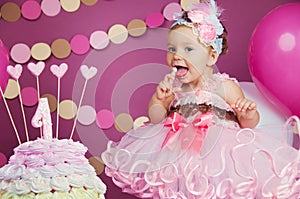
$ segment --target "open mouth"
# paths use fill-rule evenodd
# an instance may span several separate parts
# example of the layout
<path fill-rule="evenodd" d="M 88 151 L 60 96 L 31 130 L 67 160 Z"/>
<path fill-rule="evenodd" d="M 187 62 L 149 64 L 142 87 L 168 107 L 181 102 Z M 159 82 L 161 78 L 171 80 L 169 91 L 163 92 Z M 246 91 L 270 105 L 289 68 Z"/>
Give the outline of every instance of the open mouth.
<path fill-rule="evenodd" d="M 177 68 L 176 76 L 178 77 L 182 77 L 186 75 L 189 69 L 186 67 L 181 66 L 177 65 L 175 66 L 173 66 Z"/>

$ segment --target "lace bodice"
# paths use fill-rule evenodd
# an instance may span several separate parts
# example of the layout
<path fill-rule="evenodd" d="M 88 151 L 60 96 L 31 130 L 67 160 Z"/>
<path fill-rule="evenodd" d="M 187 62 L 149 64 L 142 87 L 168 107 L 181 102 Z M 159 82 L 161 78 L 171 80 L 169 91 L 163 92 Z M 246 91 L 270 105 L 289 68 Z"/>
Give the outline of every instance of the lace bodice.
<path fill-rule="evenodd" d="M 214 73 L 212 77 L 204 82 L 204 85 L 202 89 L 200 89 L 184 92 L 179 92 L 175 93 L 175 100 L 173 101 L 172 106 L 175 107 L 179 105 L 194 104 L 202 104 L 211 105 L 227 111 L 233 111 L 229 104 L 221 97 L 217 94 L 216 95 L 216 90 L 221 87 L 222 82 L 223 82 L 230 79 L 238 83 L 237 79 L 231 78 L 230 78 L 228 74 L 224 73 Z"/>
<path fill-rule="evenodd" d="M 193 90 L 184 92 L 176 92 L 174 101 L 171 104 L 170 109 L 170 113 L 175 111 L 180 113 L 187 121 L 193 120 L 194 117 L 196 117 L 197 113 L 202 112 L 211 111 L 216 115 L 216 120 L 221 119 L 225 119 L 237 122 L 235 114 L 233 110 L 229 104 L 220 96 L 216 93 L 217 89 L 220 89 L 222 82 L 226 80 L 230 79 L 238 83 L 236 79 L 232 79 L 225 73 L 221 74 L 217 73 L 212 76 L 212 78 L 206 81 L 202 89 Z"/>

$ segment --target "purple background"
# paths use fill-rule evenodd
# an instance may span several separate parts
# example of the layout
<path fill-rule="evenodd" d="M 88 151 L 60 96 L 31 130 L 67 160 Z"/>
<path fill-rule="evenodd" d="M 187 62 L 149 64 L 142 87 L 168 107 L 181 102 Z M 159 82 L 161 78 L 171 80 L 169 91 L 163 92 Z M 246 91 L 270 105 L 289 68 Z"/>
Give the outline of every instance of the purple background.
<path fill-rule="evenodd" d="M 144 19 L 153 12 L 161 12 L 166 5 L 171 2 L 180 2 L 176 0 L 99 0 L 97 4 L 90 7 L 82 4 L 79 10 L 73 13 L 68 13 L 63 10 L 55 17 L 49 17 L 43 14 L 36 21 L 29 21 L 23 18 L 13 23 L 0 19 L 0 37 L 9 50 L 14 44 L 21 42 L 26 43 L 29 47 L 38 42 L 45 42 L 49 44 L 60 37 L 70 41 L 75 34 L 82 34 L 88 37 L 96 30 L 108 31 L 111 26 L 118 23 L 126 26 L 133 19 Z M 247 63 L 248 46 L 251 35 L 258 22 L 272 9 L 280 5 L 291 2 L 297 2 L 297 0 L 254 0 L 250 1 L 232 0 L 218 0 L 219 5 L 224 9 L 222 19 L 229 32 L 229 51 L 227 55 L 220 58 L 217 64 L 220 71 L 229 73 L 240 81 L 251 81 Z M 133 50 L 117 57 L 107 68 L 97 82 L 90 82 L 94 87 L 93 91 L 87 90 L 87 95 L 94 93 L 95 106 L 96 112 L 103 108 L 111 109 L 111 97 L 113 93 L 114 86 L 119 79 L 131 69 L 146 64 L 153 63 L 157 66 L 165 64 L 165 51 L 160 49 L 146 49 Z M 46 69 L 40 77 L 41 94 L 50 93 L 56 96 L 57 81 L 49 71 L 50 64 L 68 63 L 70 69 L 62 80 L 61 100 L 72 98 L 78 104 L 78 95 L 74 95 L 74 87 L 80 91 L 83 85 L 77 73 L 80 65 L 86 61 L 100 69 L 102 60 L 88 59 L 89 53 L 80 56 L 73 53 L 66 59 L 60 60 L 52 56 L 46 61 Z M 129 109 L 133 118 L 146 114 L 148 100 L 155 88 L 155 84 L 148 82 L 129 94 L 130 98 Z M 8 157 L 13 153 L 12 149 L 18 145 L 3 102 L 0 102 L 0 126 L 1 130 L 0 151 Z M 90 138 L 83 138 L 76 132 L 73 140 L 81 140 L 86 146 L 95 150 L 99 147 L 98 154 L 91 154 L 99 156 L 105 146 L 106 139 L 102 140 Z M 112 184 L 111 180 L 102 173 L 101 177 L 108 186 L 107 198 L 136 198 L 120 192 L 122 191 Z M 23 128 L 19 101 L 15 100 L 8 101 L 20 133 Z M 30 120 L 35 111 L 36 107 L 25 107 L 31 140 L 37 137 L 39 133 L 37 129 L 33 129 L 30 125 Z M 20 79 L 21 87 L 31 86 L 35 87 L 35 78 L 25 69 Z M 73 122 L 60 119 L 60 126 L 61 138 L 68 137 Z M 121 46 L 125 47 L 133 42 L 140 42 L 142 49 L 143 39 L 149 39 L 150 33 L 156 30 L 151 29 L 144 35 L 138 38 L 130 38 Z M 108 139 L 119 140 L 123 134 L 118 132 L 113 128 L 103 131 Z M 101 130 L 94 125 L 81 127 L 77 129 L 82 129 L 87 133 L 96 133 Z M 118 55 L 118 45 L 111 44 L 103 51 L 108 51 L 115 56 Z M 166 71 L 163 67 L 160 71 L 153 71 L 153 75 L 163 76 Z M 26 1 L 13 0 L 20 6 Z M 165 28 L 170 25 L 167 21 L 160 27 Z M 55 127 L 55 113 L 53 113 L 52 123 Z M 21 139 L 25 141 L 25 135 L 21 132 Z M 2 0 L 0 6 L 7 2 Z M 152 38 L 154 42 L 160 38 Z M 90 150 L 87 156 L 91 155 Z"/>

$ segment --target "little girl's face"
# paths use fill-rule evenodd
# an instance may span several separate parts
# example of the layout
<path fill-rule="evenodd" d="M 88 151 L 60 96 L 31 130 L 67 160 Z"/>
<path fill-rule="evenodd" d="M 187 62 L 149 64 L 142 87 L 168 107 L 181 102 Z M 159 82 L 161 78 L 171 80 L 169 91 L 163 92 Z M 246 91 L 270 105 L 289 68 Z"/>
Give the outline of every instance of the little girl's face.
<path fill-rule="evenodd" d="M 212 62 L 216 55 L 214 51 L 209 47 L 207 47 L 199 41 L 196 35 L 192 33 L 192 28 L 185 26 L 180 26 L 176 28 L 169 31 L 168 38 L 167 65 L 172 68 L 176 66 L 177 70 L 176 76 L 180 79 L 182 83 L 189 83 L 193 87 L 197 87 L 204 75 L 208 75 L 212 71 L 210 66 L 213 64 Z"/>

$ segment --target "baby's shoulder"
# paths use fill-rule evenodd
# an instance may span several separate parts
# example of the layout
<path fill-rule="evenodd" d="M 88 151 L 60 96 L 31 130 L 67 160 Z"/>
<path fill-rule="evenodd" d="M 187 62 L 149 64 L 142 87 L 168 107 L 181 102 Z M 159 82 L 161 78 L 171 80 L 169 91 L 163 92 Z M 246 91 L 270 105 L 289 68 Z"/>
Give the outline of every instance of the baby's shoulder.
<path fill-rule="evenodd" d="M 214 73 L 211 80 L 213 82 L 209 84 L 212 85 L 214 85 L 213 88 L 214 91 L 223 91 L 223 93 L 225 88 L 225 90 L 229 89 L 239 87 L 239 83 L 236 78 L 231 77 L 226 73 Z"/>
<path fill-rule="evenodd" d="M 236 78 L 233 78 L 228 75 L 229 74 L 223 73 L 217 73 L 213 76 L 218 79 L 218 85 L 215 89 L 216 94 L 217 94 L 225 100 L 226 100 L 227 102 L 231 95 L 232 97 L 236 95 L 236 94 L 240 94 L 241 90 L 239 83 Z"/>
<path fill-rule="evenodd" d="M 229 82 L 230 85 L 230 82 L 235 82 L 233 83 L 239 84 L 236 78 L 228 76 L 230 75 L 226 73 L 214 73 L 213 75 L 213 79 L 218 82 L 221 83 L 225 83 Z"/>

